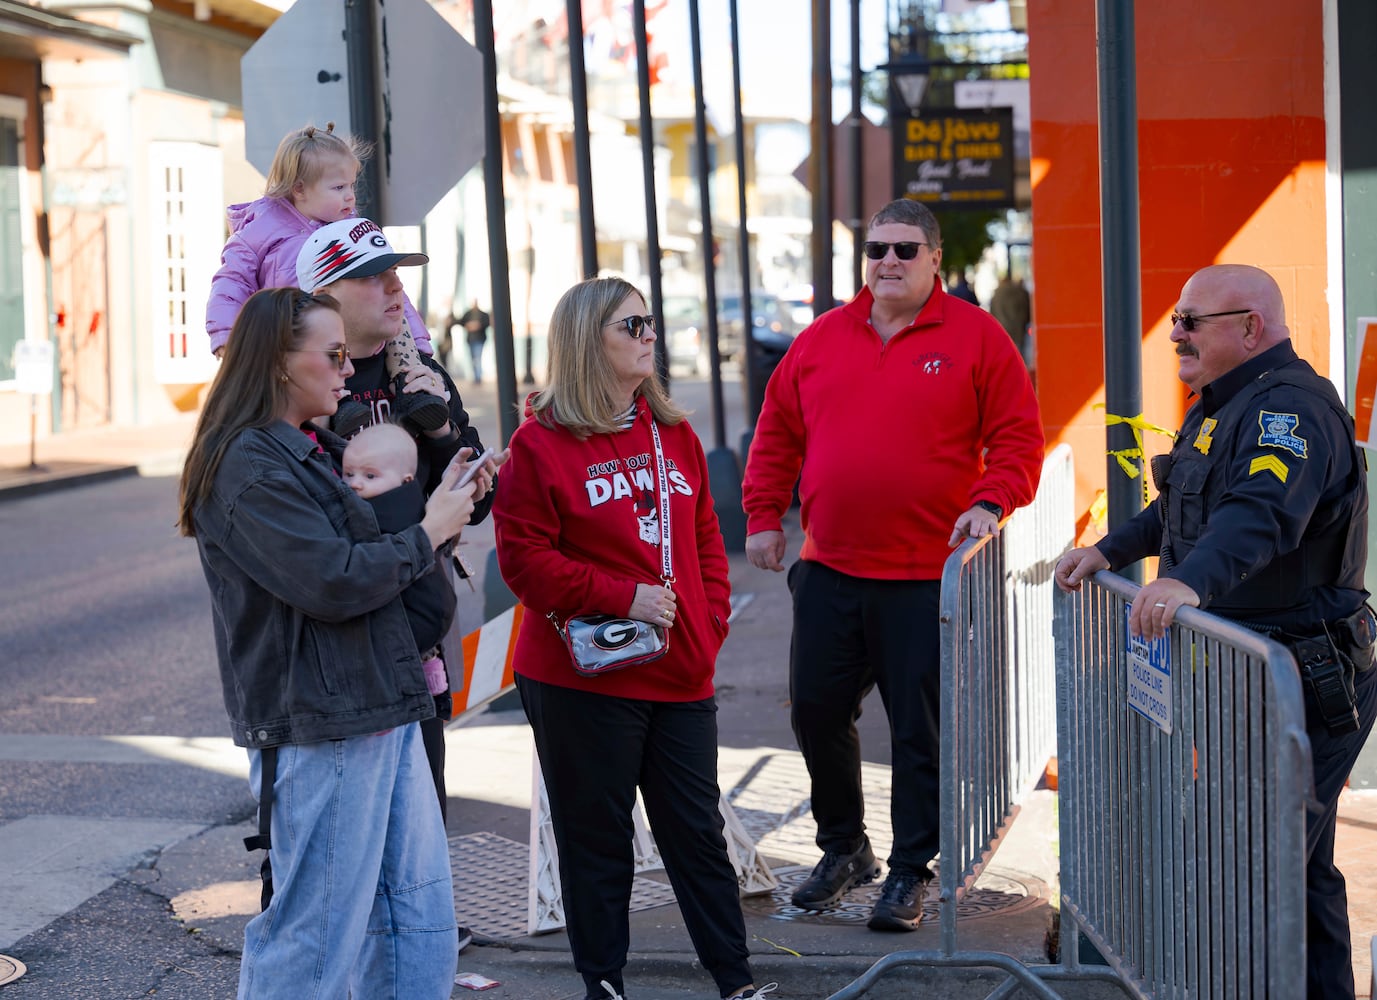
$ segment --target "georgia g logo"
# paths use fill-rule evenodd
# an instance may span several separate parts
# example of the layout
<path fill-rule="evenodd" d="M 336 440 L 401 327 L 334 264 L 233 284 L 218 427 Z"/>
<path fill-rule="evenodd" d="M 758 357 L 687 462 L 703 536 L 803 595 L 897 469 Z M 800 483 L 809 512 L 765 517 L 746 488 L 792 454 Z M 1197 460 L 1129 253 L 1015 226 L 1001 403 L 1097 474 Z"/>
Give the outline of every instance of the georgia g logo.
<path fill-rule="evenodd" d="M 638 633 L 638 627 L 635 622 L 624 618 L 606 620 L 594 629 L 592 636 L 593 644 L 601 650 L 614 651 L 625 647 L 635 639 Z"/>
<path fill-rule="evenodd" d="M 376 233 L 369 238 L 369 242 L 375 247 L 382 249 L 386 249 L 388 245 L 385 236 L 381 233 Z"/>

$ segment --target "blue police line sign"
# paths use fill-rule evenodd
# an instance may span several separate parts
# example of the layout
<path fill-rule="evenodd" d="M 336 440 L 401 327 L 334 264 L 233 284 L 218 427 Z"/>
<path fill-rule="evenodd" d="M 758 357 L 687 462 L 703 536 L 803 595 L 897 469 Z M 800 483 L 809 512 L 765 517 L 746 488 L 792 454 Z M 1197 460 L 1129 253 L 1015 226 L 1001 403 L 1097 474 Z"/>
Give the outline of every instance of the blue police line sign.
<path fill-rule="evenodd" d="M 1170 633 L 1150 642 L 1131 634 L 1127 622 L 1129 609 L 1125 607 L 1126 658 L 1129 706 L 1166 734 L 1172 733 L 1172 706 Z"/>

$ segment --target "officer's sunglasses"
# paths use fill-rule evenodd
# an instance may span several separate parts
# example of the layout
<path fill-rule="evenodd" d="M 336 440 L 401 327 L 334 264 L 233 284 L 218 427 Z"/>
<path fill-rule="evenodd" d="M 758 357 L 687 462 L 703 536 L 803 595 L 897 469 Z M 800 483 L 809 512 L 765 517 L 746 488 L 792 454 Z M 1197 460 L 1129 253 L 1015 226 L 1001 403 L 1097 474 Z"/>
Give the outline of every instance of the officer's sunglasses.
<path fill-rule="evenodd" d="M 1179 325 L 1188 333 L 1194 332 L 1200 321 L 1213 318 L 1235 315 L 1243 315 L 1255 311 L 1250 309 L 1242 309 L 1208 314 L 1196 315 L 1173 312 L 1170 317 L 1173 325 Z"/>

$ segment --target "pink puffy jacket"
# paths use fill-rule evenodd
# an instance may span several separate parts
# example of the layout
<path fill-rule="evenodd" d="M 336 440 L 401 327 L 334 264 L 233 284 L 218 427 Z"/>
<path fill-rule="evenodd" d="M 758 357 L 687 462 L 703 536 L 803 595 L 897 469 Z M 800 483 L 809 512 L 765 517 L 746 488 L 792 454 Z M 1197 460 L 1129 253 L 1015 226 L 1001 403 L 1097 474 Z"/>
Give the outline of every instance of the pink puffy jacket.
<path fill-rule="evenodd" d="M 230 331 L 245 301 L 261 288 L 297 287 L 296 258 L 307 237 L 322 223 L 302 215 L 288 199 L 264 197 L 252 202 L 230 205 L 227 215 L 232 233 L 222 252 L 222 265 L 212 280 L 210 297 L 206 309 L 206 325 L 212 351 L 217 351 L 227 342 Z M 404 306 L 407 325 L 420 350 L 427 355 L 434 354 L 428 330 L 410 300 L 406 298 Z"/>

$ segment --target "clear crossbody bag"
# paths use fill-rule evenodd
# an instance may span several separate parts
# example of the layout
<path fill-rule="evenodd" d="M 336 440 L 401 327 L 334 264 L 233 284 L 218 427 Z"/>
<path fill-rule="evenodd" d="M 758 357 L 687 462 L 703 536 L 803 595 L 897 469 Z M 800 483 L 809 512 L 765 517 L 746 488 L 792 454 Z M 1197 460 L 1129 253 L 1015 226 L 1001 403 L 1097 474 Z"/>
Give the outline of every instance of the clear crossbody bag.
<path fill-rule="evenodd" d="M 582 676 L 592 677 L 651 662 L 664 656 L 669 647 L 669 635 L 663 627 L 630 618 L 603 614 L 573 616 L 562 622 L 552 610 L 546 615 L 561 637 L 569 653 L 574 670 Z M 670 588 L 673 583 L 670 520 L 670 498 L 667 481 L 667 470 L 657 425 L 652 418 L 651 426 L 656 458 L 663 585 Z"/>

